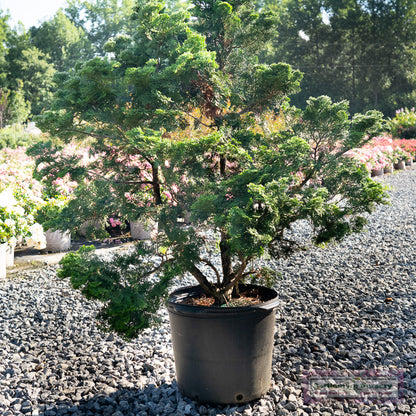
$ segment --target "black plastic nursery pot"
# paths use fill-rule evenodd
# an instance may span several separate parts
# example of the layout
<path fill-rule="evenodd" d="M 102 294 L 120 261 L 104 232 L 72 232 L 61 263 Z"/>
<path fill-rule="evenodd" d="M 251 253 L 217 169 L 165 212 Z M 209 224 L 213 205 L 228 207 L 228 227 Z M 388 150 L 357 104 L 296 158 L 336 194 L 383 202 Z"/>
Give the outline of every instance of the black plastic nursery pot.
<path fill-rule="evenodd" d="M 256 305 L 235 307 L 196 306 L 182 303 L 184 299 L 200 294 L 202 290 L 198 285 L 177 290 L 170 295 L 168 305 L 178 387 L 184 395 L 201 402 L 223 404 L 245 403 L 259 398 L 270 389 L 271 381 L 272 354 L 274 341 L 275 321 L 275 309 L 277 305 L 277 293 L 272 289 L 248 284 L 246 288 L 257 288 L 264 302 Z"/>

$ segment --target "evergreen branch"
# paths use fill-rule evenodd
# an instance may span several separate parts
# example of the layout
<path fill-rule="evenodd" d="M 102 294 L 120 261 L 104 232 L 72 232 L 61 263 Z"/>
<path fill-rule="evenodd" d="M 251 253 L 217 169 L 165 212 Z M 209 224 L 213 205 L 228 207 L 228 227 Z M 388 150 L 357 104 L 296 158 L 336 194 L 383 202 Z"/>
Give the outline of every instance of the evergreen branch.
<path fill-rule="evenodd" d="M 195 278 L 198 282 L 203 290 L 207 293 L 211 293 L 211 294 L 215 293 L 219 293 L 219 288 L 215 287 L 212 283 L 210 283 L 201 271 L 194 265 L 193 264 L 189 271 Z"/>
<path fill-rule="evenodd" d="M 80 134 L 88 137 L 93 137 L 93 138 L 102 140 L 109 139 L 115 140 L 119 137 L 114 136 L 104 135 L 96 133 L 83 131 L 84 130 L 72 129 L 63 129 L 68 133 Z"/>
<path fill-rule="evenodd" d="M 207 265 L 208 266 L 215 272 L 217 280 L 218 285 L 222 284 L 221 283 L 221 278 L 219 273 L 217 269 L 213 264 L 212 262 L 206 259 L 200 258 L 200 261 Z"/>
<path fill-rule="evenodd" d="M 139 185 L 143 185 L 141 184 L 148 185 L 154 185 L 154 182 L 152 181 L 133 181 L 135 180 L 127 181 L 119 180 L 115 180 L 112 182 L 119 184 L 124 184 Z"/>
<path fill-rule="evenodd" d="M 186 111 L 184 111 L 184 115 L 185 114 L 193 119 L 205 127 L 209 128 L 213 128 L 215 125 L 213 124 L 209 124 L 205 123 L 200 119 L 202 118 L 197 117 Z"/>
<path fill-rule="evenodd" d="M 135 147 L 134 146 L 134 150 L 136 150 L 138 155 L 142 156 L 149 164 L 153 166 L 154 162 L 152 159 L 144 154 L 143 153 L 139 148 Z"/>
<path fill-rule="evenodd" d="M 245 258 L 243 254 L 239 253 L 240 266 L 238 268 L 237 272 L 233 273 L 232 272 L 232 277 L 230 279 L 229 283 L 225 285 L 225 291 L 227 291 L 231 289 L 236 286 L 239 281 L 243 278 L 245 269 L 246 269 L 247 265 L 247 264 L 251 259 L 251 257 Z"/>

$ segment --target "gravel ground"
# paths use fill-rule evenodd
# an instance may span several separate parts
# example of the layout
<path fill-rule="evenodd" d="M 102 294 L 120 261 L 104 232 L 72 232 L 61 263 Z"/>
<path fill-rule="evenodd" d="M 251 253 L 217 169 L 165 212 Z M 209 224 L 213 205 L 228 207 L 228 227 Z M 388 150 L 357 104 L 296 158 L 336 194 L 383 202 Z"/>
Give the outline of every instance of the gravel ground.
<path fill-rule="evenodd" d="M 133 342 L 127 343 L 112 334 L 102 334 L 93 321 L 99 304 L 84 299 L 65 282 L 56 279 L 56 265 L 24 272 L 0 282 L 0 415 L 9 415 L 216 415 L 416 415 L 416 245 L 416 170 L 412 169 L 384 177 L 380 180 L 391 186 L 391 205 L 381 207 L 370 218 L 368 232 L 350 237 L 338 246 L 298 253 L 287 260 L 273 264 L 283 273 L 277 287 L 281 301 L 277 311 L 272 390 L 260 400 L 240 406 L 214 407 L 193 402 L 177 392 L 167 313 L 161 310 L 163 325 L 146 331 Z M 305 404 L 302 388 L 304 370 L 332 370 L 403 369 L 403 387 L 400 392 L 401 400 L 378 401 L 330 400 Z M 300 223 L 297 233 L 308 233 Z"/>

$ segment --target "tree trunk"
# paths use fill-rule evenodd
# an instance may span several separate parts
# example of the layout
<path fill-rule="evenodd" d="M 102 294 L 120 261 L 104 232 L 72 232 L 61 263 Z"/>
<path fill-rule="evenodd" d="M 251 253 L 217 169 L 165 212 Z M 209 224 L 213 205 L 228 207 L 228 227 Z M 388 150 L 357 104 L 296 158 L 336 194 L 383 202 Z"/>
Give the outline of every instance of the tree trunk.
<path fill-rule="evenodd" d="M 220 306 L 228 302 L 231 298 L 232 293 L 232 289 L 225 291 L 221 288 L 215 285 L 208 281 L 204 274 L 194 265 L 189 271 L 193 275 L 200 285 L 205 293 L 210 296 L 212 296 L 215 300 L 215 305 Z"/>
<path fill-rule="evenodd" d="M 156 205 L 160 205 L 162 202 L 161 194 L 160 183 L 158 168 L 154 163 L 151 164 L 152 168 L 153 190 L 154 200 Z"/>
<path fill-rule="evenodd" d="M 222 177 L 225 177 L 226 171 L 226 158 L 221 156 L 220 159 L 220 173 Z"/>
<path fill-rule="evenodd" d="M 232 266 L 230 248 L 228 242 L 228 235 L 222 231 L 221 234 L 220 248 L 221 258 L 223 277 L 223 283 L 222 281 L 223 286 L 227 285 L 230 281 L 232 276 Z"/>

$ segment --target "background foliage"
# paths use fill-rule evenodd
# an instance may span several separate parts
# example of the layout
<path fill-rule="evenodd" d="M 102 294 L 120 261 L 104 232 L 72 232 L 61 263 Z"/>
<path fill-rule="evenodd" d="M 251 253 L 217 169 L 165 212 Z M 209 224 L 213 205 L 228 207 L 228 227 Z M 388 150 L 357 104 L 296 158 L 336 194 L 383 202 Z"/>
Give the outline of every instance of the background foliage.
<path fill-rule="evenodd" d="M 397 108 L 408 106 L 413 108 L 415 99 L 415 49 L 416 33 L 412 29 L 416 22 L 416 2 L 412 0 L 302 0 L 267 0 L 262 3 L 278 12 L 279 20 L 273 44 L 263 58 L 267 61 L 283 60 L 298 68 L 305 74 L 301 93 L 293 98 L 295 105 L 302 105 L 308 97 L 324 93 L 334 100 L 345 99 L 349 100 L 353 112 L 366 110 L 371 108 L 381 110 L 385 115 L 392 116 Z"/>
<path fill-rule="evenodd" d="M 208 49 L 217 53 L 220 67 L 228 64 L 223 57 L 245 66 L 245 62 L 238 50 L 237 45 L 249 48 L 265 63 L 286 62 L 304 73 L 301 92 L 291 98 L 296 106 L 304 108 L 307 99 L 311 96 L 327 95 L 334 101 L 347 99 L 353 113 L 377 108 L 387 116 L 393 116 L 396 110 L 403 107 L 413 108 L 415 99 L 415 46 L 416 0 L 410 0 L 258 0 L 249 2 L 250 11 L 262 12 L 260 20 L 252 21 L 252 13 L 239 16 L 244 25 L 238 27 L 230 18 L 226 4 L 236 9 L 242 2 L 237 1 L 223 2 L 200 1 L 196 4 L 204 5 L 198 18 L 198 30 L 206 36 Z M 39 114 L 49 107 L 51 95 L 60 79 L 53 80 L 54 73 L 68 70 L 75 67 L 77 62 L 84 62 L 95 57 L 111 56 L 111 52 L 105 49 L 105 44 L 110 40 L 132 35 L 137 25 L 134 0 L 68 0 L 67 4 L 50 19 L 36 27 L 26 28 L 22 26 L 12 28 L 5 10 L 0 10 L 0 127 L 8 124 L 26 121 L 29 116 Z M 165 5 L 174 10 L 186 10 L 191 4 L 186 0 L 168 0 Z M 208 24 L 204 14 L 211 13 L 211 8 L 215 8 L 219 20 Z M 261 30 L 263 37 L 271 40 L 266 44 L 253 42 Z M 231 43 L 236 47 L 231 55 L 227 49 Z M 221 33 L 227 20 L 228 34 Z"/>

